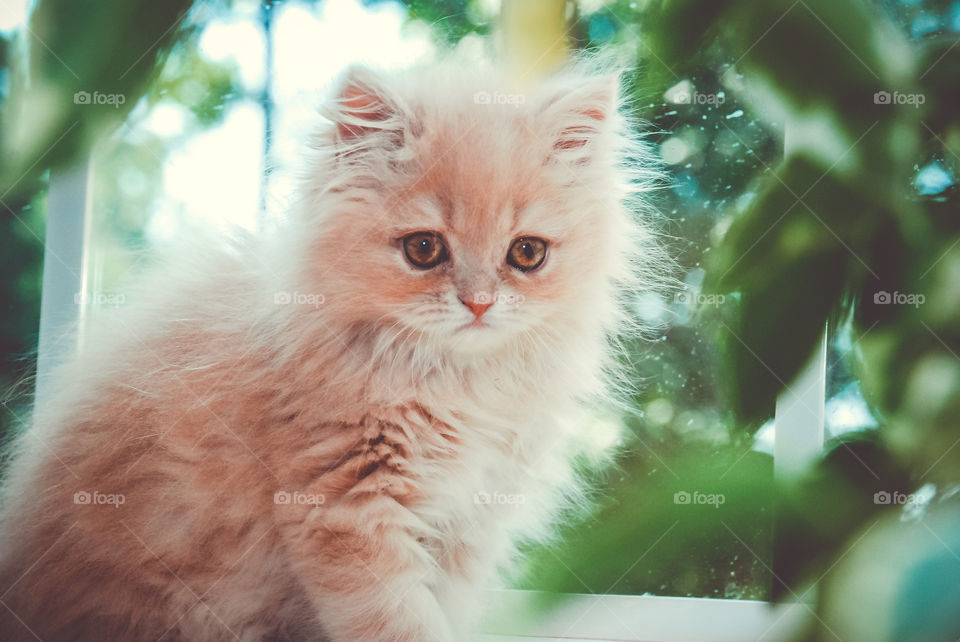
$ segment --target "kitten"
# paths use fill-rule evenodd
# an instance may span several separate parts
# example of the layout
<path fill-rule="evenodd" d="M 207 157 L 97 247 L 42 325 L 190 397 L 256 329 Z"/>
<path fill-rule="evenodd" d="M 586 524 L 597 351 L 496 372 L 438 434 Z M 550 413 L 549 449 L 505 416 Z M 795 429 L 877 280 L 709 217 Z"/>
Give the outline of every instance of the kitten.
<path fill-rule="evenodd" d="M 618 104 L 618 78 L 572 67 L 534 85 L 512 88 L 502 74 L 440 68 L 386 78 L 360 67 L 347 71 L 326 111 L 327 122 L 312 139 L 301 191 L 285 228 L 274 241 L 246 238 L 195 247 L 143 286 L 134 304 L 86 338 L 81 353 L 58 371 L 56 398 L 37 412 L 35 424 L 19 443 L 5 483 L 0 566 L 0 637 L 5 640 L 260 640 L 409 641 L 466 639 L 475 626 L 482 588 L 491 585 L 522 537 L 545 537 L 555 511 L 578 492 L 571 461 L 583 446 L 582 409 L 609 391 L 614 338 L 627 318 L 618 302 L 652 278 L 660 264 L 657 246 L 628 205 L 650 163 L 628 135 Z"/>

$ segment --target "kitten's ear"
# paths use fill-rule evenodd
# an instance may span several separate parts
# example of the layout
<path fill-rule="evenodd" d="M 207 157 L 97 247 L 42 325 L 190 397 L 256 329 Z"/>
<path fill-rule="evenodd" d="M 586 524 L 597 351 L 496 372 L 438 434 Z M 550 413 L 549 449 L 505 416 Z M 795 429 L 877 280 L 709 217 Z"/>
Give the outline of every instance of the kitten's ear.
<path fill-rule="evenodd" d="M 617 111 L 620 81 L 618 75 L 611 74 L 592 78 L 586 83 L 572 89 L 567 88 L 547 102 L 540 117 L 549 124 L 553 143 L 551 157 L 571 156 L 582 161 L 587 160 L 597 139 L 612 128 Z"/>
<path fill-rule="evenodd" d="M 402 135 L 408 121 L 407 112 L 401 100 L 392 93 L 381 79 L 373 72 L 363 67 L 355 66 L 348 69 L 340 81 L 333 103 L 327 111 L 327 115 L 335 125 L 337 141 L 358 144 L 381 133 L 394 134 L 390 137 L 395 143 L 402 140 Z"/>

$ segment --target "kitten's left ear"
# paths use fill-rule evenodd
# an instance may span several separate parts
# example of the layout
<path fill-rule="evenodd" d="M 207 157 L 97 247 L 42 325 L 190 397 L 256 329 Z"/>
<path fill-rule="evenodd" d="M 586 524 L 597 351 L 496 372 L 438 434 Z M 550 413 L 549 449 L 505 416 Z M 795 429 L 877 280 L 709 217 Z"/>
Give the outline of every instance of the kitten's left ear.
<path fill-rule="evenodd" d="M 585 83 L 572 89 L 567 89 L 547 102 L 542 111 L 540 118 L 550 126 L 550 133 L 553 143 L 551 156 L 574 156 L 580 160 L 587 160 L 591 154 L 591 149 L 596 141 L 612 128 L 617 111 L 620 81 L 618 75 L 610 74 L 591 78 Z"/>
<path fill-rule="evenodd" d="M 327 115 L 336 127 L 336 135 L 338 142 L 353 144 L 363 147 L 367 143 L 384 139 L 378 134 L 388 134 L 388 138 L 393 144 L 402 143 L 403 133 L 409 122 L 408 111 L 400 98 L 393 93 L 377 74 L 361 66 L 355 66 L 348 69 L 342 78 L 333 103 L 327 110 Z"/>

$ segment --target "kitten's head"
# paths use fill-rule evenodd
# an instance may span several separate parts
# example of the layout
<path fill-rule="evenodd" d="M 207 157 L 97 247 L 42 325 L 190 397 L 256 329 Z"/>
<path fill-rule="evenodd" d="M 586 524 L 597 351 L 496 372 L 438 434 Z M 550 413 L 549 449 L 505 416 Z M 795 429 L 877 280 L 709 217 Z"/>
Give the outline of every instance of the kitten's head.
<path fill-rule="evenodd" d="M 487 355 L 520 340 L 537 341 L 545 332 L 555 337 L 588 327 L 603 328 L 616 316 L 614 288 L 632 273 L 628 263 L 637 243 L 637 228 L 623 203 L 633 187 L 622 169 L 624 139 L 618 105 L 618 77 L 611 75 L 559 74 L 536 85 L 512 86 L 496 74 L 443 69 L 415 76 L 383 78 L 359 67 L 347 72 L 327 113 L 330 122 L 314 140 L 323 160 L 308 183 L 307 214 L 319 221 L 310 251 L 314 278 L 324 283 L 326 302 L 353 324 L 370 324 L 454 356 Z"/>

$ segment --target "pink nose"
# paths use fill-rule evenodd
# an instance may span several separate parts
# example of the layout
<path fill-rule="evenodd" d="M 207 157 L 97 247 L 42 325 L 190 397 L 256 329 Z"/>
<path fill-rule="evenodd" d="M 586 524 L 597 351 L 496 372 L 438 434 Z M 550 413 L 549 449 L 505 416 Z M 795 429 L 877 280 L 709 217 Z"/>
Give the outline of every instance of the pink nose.
<path fill-rule="evenodd" d="M 474 315 L 477 320 L 494 304 L 491 302 L 481 303 L 469 301 L 460 298 L 460 300 Z"/>

